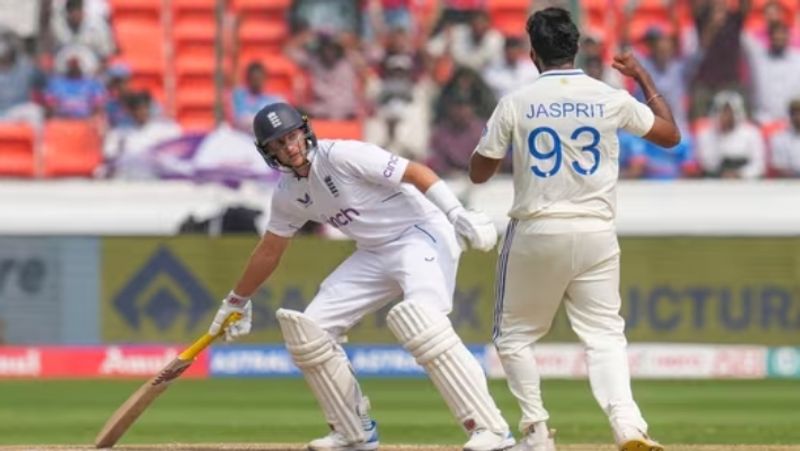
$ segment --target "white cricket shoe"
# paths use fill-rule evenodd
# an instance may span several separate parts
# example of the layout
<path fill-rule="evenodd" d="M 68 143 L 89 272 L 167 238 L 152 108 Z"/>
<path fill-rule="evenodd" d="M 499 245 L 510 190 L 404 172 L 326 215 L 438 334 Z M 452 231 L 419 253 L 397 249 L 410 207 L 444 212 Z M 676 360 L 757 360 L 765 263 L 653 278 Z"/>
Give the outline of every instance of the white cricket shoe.
<path fill-rule="evenodd" d="M 338 431 L 332 430 L 327 436 L 313 440 L 307 445 L 307 450 L 312 451 L 373 451 L 378 449 L 379 442 L 378 435 L 377 424 L 373 419 L 369 428 L 364 430 L 368 439 L 363 441 L 353 442 L 348 439 Z"/>
<path fill-rule="evenodd" d="M 513 447 L 510 451 L 556 451 L 554 438 L 555 434 L 555 429 L 548 429 L 545 422 L 537 422 L 527 428 L 522 438 L 517 445 Z"/>
<path fill-rule="evenodd" d="M 644 432 L 635 427 L 617 424 L 613 429 L 615 439 L 620 451 L 664 451 L 664 447 L 660 444 L 651 438 Z"/>
<path fill-rule="evenodd" d="M 499 433 L 483 429 L 481 430 L 477 430 L 472 433 L 469 440 L 463 447 L 463 451 L 498 451 L 505 450 L 513 446 L 515 442 L 515 440 L 510 432 Z"/>

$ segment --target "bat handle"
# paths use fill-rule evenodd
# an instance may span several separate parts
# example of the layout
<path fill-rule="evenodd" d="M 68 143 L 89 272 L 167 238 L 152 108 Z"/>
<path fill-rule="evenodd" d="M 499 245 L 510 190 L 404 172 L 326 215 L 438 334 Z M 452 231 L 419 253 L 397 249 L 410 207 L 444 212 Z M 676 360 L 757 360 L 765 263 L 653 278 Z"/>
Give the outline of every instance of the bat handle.
<path fill-rule="evenodd" d="M 224 321 L 220 330 L 215 336 L 207 333 L 205 334 L 182 352 L 178 357 L 180 360 L 191 360 L 193 359 L 216 339 L 224 334 L 224 330 L 231 324 L 241 318 L 241 313 L 231 313 Z"/>

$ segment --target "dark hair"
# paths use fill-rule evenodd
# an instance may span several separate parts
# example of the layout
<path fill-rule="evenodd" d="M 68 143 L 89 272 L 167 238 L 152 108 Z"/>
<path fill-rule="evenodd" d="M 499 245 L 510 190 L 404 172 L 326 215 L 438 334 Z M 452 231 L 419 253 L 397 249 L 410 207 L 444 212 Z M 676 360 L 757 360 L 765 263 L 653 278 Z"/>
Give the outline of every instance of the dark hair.
<path fill-rule="evenodd" d="M 251 76 L 254 72 L 259 71 L 263 73 L 266 73 L 266 69 L 264 65 L 259 61 L 252 61 L 246 66 L 245 73 L 247 77 Z"/>
<path fill-rule="evenodd" d="M 513 36 L 509 36 L 505 38 L 504 48 L 506 49 L 513 48 L 518 48 L 523 46 L 523 41 L 519 37 Z"/>
<path fill-rule="evenodd" d="M 573 62 L 578 50 L 578 43 L 580 35 L 576 26 L 573 22 L 568 11 L 561 8 L 550 7 L 534 13 L 527 21 L 526 28 L 532 47 L 545 66 L 556 66 Z"/>
<path fill-rule="evenodd" d="M 783 31 L 788 31 L 789 28 L 787 24 L 782 21 L 777 21 L 779 22 L 771 22 L 768 26 L 768 35 L 771 37 L 773 33 Z"/>
<path fill-rule="evenodd" d="M 124 97 L 123 102 L 130 112 L 131 111 L 143 106 L 149 107 L 151 103 L 151 97 L 148 91 L 137 91 L 128 94 Z"/>
<path fill-rule="evenodd" d="M 83 0 L 67 0 L 65 4 L 65 9 L 66 11 L 70 11 L 78 9 L 83 9 Z"/>

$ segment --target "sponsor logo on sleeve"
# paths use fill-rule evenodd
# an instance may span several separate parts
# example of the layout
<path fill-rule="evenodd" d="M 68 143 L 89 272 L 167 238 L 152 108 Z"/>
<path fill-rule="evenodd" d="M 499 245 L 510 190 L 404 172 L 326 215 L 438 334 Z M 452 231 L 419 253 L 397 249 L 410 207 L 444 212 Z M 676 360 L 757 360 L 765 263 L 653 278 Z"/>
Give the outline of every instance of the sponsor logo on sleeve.
<path fill-rule="evenodd" d="M 387 178 L 390 178 L 393 174 L 399 161 L 399 157 L 395 155 L 392 155 L 389 160 L 383 172 L 383 176 Z"/>

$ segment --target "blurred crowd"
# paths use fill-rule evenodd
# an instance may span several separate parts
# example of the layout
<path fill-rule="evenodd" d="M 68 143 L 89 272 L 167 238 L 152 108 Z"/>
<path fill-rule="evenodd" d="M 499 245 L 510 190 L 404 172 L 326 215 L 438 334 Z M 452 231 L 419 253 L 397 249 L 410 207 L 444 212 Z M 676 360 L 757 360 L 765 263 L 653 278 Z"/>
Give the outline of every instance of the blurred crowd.
<path fill-rule="evenodd" d="M 243 59 L 235 42 L 225 48 L 239 58 L 225 78 L 224 125 L 249 135 L 252 117 L 265 104 L 289 100 L 313 118 L 358 122 L 363 138 L 413 160 L 423 161 L 445 176 L 462 174 L 498 98 L 539 76 L 529 57 L 523 17 L 514 27 L 501 26 L 490 12 L 489 0 L 293 0 L 284 13 L 288 31 L 279 52 L 300 71 L 284 90 L 268 90 L 273 69 L 268 61 Z M 683 140 L 678 147 L 666 150 L 632 135 L 620 134 L 620 174 L 627 178 L 672 179 L 692 177 L 755 178 L 800 176 L 800 4 L 795 0 L 650 0 L 609 2 L 542 0 L 518 0 L 525 14 L 552 5 L 566 7 L 583 26 L 578 65 L 588 74 L 641 98 L 641 94 L 610 67 L 611 56 L 620 51 L 633 51 L 653 77 L 682 130 Z M 187 133 L 180 121 L 164 103 L 163 95 L 132 87 L 130 66 L 118 51 L 111 0 L 0 0 L 0 122 L 26 122 L 39 131 L 52 118 L 91 120 L 101 129 L 103 161 L 93 175 L 97 177 L 120 176 L 109 162 L 120 161 Z M 602 15 L 599 27 L 596 20 L 598 4 Z M 645 17 L 649 10 L 663 12 Z"/>

